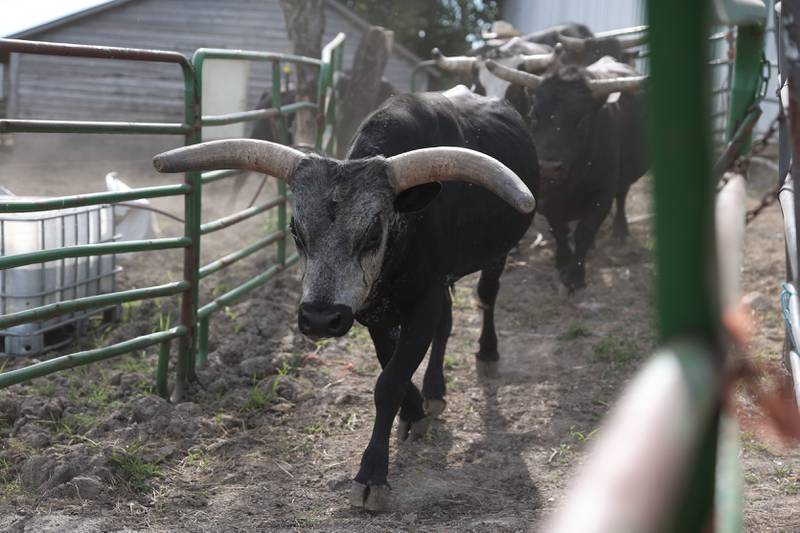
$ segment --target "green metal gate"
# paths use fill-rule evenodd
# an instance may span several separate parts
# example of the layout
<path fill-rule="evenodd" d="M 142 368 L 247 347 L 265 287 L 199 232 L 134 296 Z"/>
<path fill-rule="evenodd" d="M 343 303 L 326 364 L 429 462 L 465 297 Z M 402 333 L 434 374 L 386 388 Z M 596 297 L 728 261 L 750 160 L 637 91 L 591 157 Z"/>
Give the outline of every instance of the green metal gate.
<path fill-rule="evenodd" d="M 196 365 L 206 363 L 209 320 L 214 313 L 247 294 L 296 262 L 298 255 L 286 256 L 288 236 L 286 225 L 288 192 L 283 181 L 278 184 L 278 196 L 260 204 L 206 223 L 201 220 L 203 185 L 239 174 L 232 171 L 187 172 L 181 184 L 139 188 L 121 192 L 106 192 L 59 197 L 41 201 L 10 201 L 0 203 L 0 213 L 23 213 L 172 196 L 184 196 L 184 225 L 182 237 L 71 246 L 0 257 L 0 270 L 61 259 L 171 249 L 183 249 L 183 271 L 181 280 L 161 285 L 73 299 L 0 316 L 0 328 L 110 305 L 175 295 L 181 296 L 179 325 L 109 346 L 62 356 L 0 374 L 0 389 L 65 369 L 88 364 L 155 345 L 160 347 L 156 376 L 157 392 L 165 398 L 168 394 L 168 367 L 172 340 L 178 338 L 178 346 L 173 399 L 180 400 L 189 381 L 193 379 Z M 0 119 L 0 133 L 78 133 L 183 135 L 185 145 L 200 143 L 203 127 L 257 120 L 264 117 L 278 117 L 279 142 L 287 143 L 285 117 L 304 109 L 316 111 L 321 125 L 316 148 L 330 152 L 335 148 L 335 93 L 333 89 L 334 73 L 342 69 L 344 37 L 341 33 L 323 48 L 321 59 L 284 54 L 222 49 L 198 49 L 191 60 L 176 52 L 0 39 L 0 52 L 169 63 L 180 66 L 183 82 L 184 121 L 179 123 L 116 122 Z M 206 59 L 265 61 L 272 65 L 272 108 L 213 116 L 203 115 L 200 91 Z M 200 265 L 201 237 L 273 209 L 277 210 L 278 229 L 243 248 L 205 265 Z M 273 244 L 277 245 L 277 264 L 203 306 L 199 302 L 199 281 Z M 320 69 L 317 101 L 283 105 L 281 99 L 281 65 L 287 63 Z"/>

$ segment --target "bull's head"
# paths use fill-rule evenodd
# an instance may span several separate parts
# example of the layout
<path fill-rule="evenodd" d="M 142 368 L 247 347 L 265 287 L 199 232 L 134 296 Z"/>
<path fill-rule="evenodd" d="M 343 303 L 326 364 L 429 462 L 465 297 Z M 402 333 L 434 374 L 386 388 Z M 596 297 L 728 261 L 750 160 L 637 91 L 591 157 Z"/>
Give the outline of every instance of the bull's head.
<path fill-rule="evenodd" d="M 559 34 L 558 39 L 566 51 L 564 62 L 569 64 L 588 65 L 603 57 L 609 56 L 613 57 L 619 61 L 629 63 L 637 54 L 631 50 L 647 42 L 647 35 L 623 37 L 616 37 L 612 36 L 580 38 Z"/>
<path fill-rule="evenodd" d="M 268 174 L 287 182 L 293 193 L 293 213 L 291 231 L 304 264 L 302 297 L 298 318 L 300 330 L 311 337 L 342 336 L 350 330 L 355 315 L 364 305 L 381 272 L 390 229 L 400 213 L 422 209 L 435 197 L 441 181 L 463 181 L 480 185 L 501 197 L 518 210 L 525 213 L 533 212 L 536 202 L 525 184 L 505 165 L 484 154 L 463 148 L 445 147 L 419 149 L 389 158 L 377 157 L 342 161 L 306 154 L 289 147 L 274 143 L 247 139 L 234 139 L 203 143 L 177 149 L 157 155 L 153 165 L 161 172 L 195 171 L 221 169 L 243 169 Z"/>
<path fill-rule="evenodd" d="M 505 67 L 493 62 L 487 62 L 487 67 L 493 74 L 515 84 L 521 85 L 533 92 L 533 105 L 528 118 L 528 122 L 538 154 L 541 177 L 541 191 L 544 198 L 550 197 L 550 191 L 559 187 L 563 177 L 568 176 L 576 159 L 586 148 L 589 142 L 592 124 L 597 112 L 605 103 L 610 93 L 639 91 L 645 80 L 646 76 L 634 76 L 605 79 L 591 79 L 584 68 L 570 65 L 561 68 L 547 76 L 540 76 Z"/>

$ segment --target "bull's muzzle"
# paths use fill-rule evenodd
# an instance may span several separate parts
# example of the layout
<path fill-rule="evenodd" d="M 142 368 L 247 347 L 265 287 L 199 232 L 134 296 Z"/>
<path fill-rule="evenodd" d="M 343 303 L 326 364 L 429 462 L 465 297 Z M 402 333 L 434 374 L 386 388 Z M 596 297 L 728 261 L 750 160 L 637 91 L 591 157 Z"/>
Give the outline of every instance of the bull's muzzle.
<path fill-rule="evenodd" d="M 298 323 L 300 331 L 305 335 L 313 338 L 340 337 L 346 334 L 353 325 L 354 317 L 351 307 L 339 304 L 312 303 L 301 303 L 298 314 Z"/>

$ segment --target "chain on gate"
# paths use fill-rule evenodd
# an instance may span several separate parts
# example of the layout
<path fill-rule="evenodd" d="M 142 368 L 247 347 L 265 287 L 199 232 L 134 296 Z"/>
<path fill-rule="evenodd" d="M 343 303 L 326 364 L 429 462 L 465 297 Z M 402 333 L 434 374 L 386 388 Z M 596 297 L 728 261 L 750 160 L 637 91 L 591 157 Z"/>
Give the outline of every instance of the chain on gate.
<path fill-rule="evenodd" d="M 760 155 L 765 151 L 785 120 L 781 98 L 781 88 L 777 88 L 778 112 L 763 135 L 751 143 L 751 148 L 747 156 L 739 156 L 730 167 L 733 171 L 746 177 L 752 158 Z M 758 205 L 746 212 L 746 224 L 749 224 L 766 209 L 774 204 L 778 199 L 778 195 L 783 185 L 783 177 L 779 175 L 776 186 L 763 195 Z M 748 114 L 757 110 L 764 98 L 769 78 L 769 62 L 762 56 L 762 85 L 758 96 L 747 113 Z M 717 192 L 721 191 L 730 179 L 723 177 L 718 184 Z"/>

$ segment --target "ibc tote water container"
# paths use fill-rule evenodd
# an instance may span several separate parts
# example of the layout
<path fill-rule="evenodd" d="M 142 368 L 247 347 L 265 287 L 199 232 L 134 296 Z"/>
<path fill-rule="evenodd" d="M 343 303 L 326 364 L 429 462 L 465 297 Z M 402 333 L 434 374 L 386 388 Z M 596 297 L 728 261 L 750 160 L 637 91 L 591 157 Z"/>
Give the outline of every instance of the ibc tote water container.
<path fill-rule="evenodd" d="M 116 274 L 121 270 L 114 255 L 105 255 L 65 259 L 0 270 L 0 313 L 9 314 L 45 305 L 114 291 Z M 14 213 L 0 214 L 0 256 L 5 256 L 79 245 L 110 242 L 116 239 L 112 206 L 106 205 L 83 207 L 53 210 L 34 213 Z M 4 355 L 35 355 L 69 342 L 85 325 L 90 316 L 102 314 L 107 318 L 112 318 L 115 305 L 56 317 L 51 319 L 23 324 L 0 330 L 0 349 Z M 0 196 L 0 200 L 38 200 L 34 198 Z"/>

